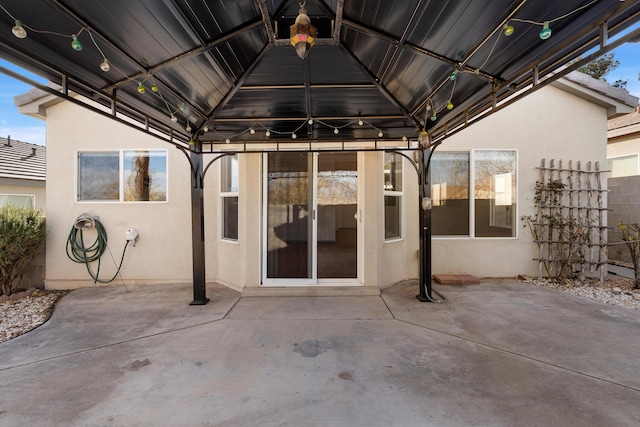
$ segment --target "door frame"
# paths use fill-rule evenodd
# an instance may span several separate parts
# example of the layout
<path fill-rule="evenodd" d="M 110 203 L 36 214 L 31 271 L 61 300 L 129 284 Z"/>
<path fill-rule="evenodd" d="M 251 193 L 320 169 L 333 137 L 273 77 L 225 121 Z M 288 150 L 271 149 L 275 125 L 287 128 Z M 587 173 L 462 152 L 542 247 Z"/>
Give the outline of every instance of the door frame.
<path fill-rule="evenodd" d="M 273 153 L 262 153 L 261 160 L 262 167 L 261 174 L 262 185 L 261 206 L 260 212 L 262 216 L 261 225 L 261 242 L 260 246 L 261 278 L 260 286 L 353 286 L 365 286 L 360 279 L 361 270 L 360 265 L 364 246 L 360 244 L 363 226 L 361 209 L 362 189 L 360 177 L 362 161 L 359 153 L 354 153 L 356 157 L 356 172 L 358 173 L 356 221 L 356 278 L 318 278 L 318 264 L 317 260 L 318 244 L 318 193 L 317 189 L 318 177 L 318 163 L 320 152 L 309 152 L 312 156 L 312 169 L 311 174 L 313 178 L 312 193 L 312 201 L 313 205 L 310 210 L 310 215 L 312 222 L 311 263 L 312 273 L 310 278 L 267 278 L 267 266 L 268 208 L 268 155 Z"/>

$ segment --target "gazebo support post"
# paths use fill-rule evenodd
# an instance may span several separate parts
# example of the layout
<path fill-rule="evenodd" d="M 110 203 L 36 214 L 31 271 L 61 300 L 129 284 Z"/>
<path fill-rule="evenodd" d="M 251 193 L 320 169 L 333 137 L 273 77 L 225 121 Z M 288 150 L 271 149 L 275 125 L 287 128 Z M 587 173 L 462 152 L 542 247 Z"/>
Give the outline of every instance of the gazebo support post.
<path fill-rule="evenodd" d="M 192 246 L 193 268 L 193 292 L 194 298 L 190 305 L 205 305 L 210 300 L 206 296 L 205 252 L 203 187 L 204 183 L 203 156 L 200 143 L 196 142 L 197 146 L 195 151 L 191 151 L 190 156 L 190 161 L 192 168 L 191 204 L 192 216 Z"/>

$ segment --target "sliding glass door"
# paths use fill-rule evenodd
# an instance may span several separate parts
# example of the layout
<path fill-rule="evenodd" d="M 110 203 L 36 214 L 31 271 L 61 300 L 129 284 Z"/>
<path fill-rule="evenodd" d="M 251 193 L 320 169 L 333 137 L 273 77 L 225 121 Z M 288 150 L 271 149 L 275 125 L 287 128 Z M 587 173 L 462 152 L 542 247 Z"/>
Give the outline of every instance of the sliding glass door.
<path fill-rule="evenodd" d="M 264 227 L 263 284 L 273 284 L 312 285 L 338 281 L 353 280 L 357 279 L 357 228 L 358 196 L 357 153 L 283 153 L 265 154 L 264 189 Z"/>

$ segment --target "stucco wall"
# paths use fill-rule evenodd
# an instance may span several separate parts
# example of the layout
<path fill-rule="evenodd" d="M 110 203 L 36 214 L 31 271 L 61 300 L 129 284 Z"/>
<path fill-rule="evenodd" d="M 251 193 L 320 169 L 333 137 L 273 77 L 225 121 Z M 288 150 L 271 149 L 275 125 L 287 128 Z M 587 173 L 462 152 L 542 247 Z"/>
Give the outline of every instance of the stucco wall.
<path fill-rule="evenodd" d="M 134 228 L 141 234 L 135 247 L 128 248 L 121 274 L 127 283 L 192 282 L 190 177 L 187 160 L 181 152 L 164 142 L 68 103 L 61 103 L 47 110 L 48 172 L 47 210 L 48 214 L 47 287 L 69 288 L 93 284 L 84 266 L 70 262 L 65 253 L 66 239 L 76 217 L 85 212 L 98 215 L 107 229 L 111 251 L 118 261 L 125 242 L 125 229 Z M 541 158 L 606 162 L 606 110 L 554 87 L 547 87 L 446 140 L 438 150 L 463 150 L 487 148 L 518 150 L 518 216 L 534 213 L 533 196 Z M 361 249 L 357 277 L 367 286 L 381 287 L 418 276 L 419 261 L 417 255 L 419 241 L 417 181 L 413 168 L 405 163 L 402 240 L 384 242 L 383 153 L 358 153 L 361 223 L 358 244 Z M 220 241 L 219 162 L 209 169 L 205 180 L 206 280 L 220 282 L 236 289 L 259 286 L 261 281 L 262 191 L 262 154 L 239 155 L 239 242 Z M 168 154 L 168 201 L 164 203 L 88 203 L 75 201 L 76 150 L 115 150 L 140 148 L 166 149 Z M 433 273 L 469 273 L 481 277 L 510 277 L 520 274 L 536 274 L 537 264 L 534 260 L 536 249 L 528 230 L 519 221 L 517 237 L 507 239 L 433 238 Z M 104 258 L 101 276 L 111 277 L 116 269 L 111 258 Z M 212 159 L 214 155 L 205 155 L 205 163 Z"/>
<path fill-rule="evenodd" d="M 486 118 L 447 140 L 437 150 L 458 150 L 488 148 L 518 150 L 518 214 L 517 238 L 497 239 L 433 238 L 433 273 L 467 273 L 482 277 L 514 277 L 519 274 L 537 275 L 537 263 L 531 260 L 537 255 L 529 229 L 524 228 L 520 216 L 535 213 L 534 200 L 535 181 L 540 178 L 538 167 L 542 158 L 564 160 L 600 162 L 601 169 L 606 168 L 606 110 L 554 87 L 547 87 Z"/>
<path fill-rule="evenodd" d="M 137 230 L 140 236 L 135 246 L 128 246 L 121 273 L 126 283 L 191 282 L 191 239 L 190 180 L 187 159 L 180 151 L 157 139 L 67 102 L 63 102 L 47 109 L 47 228 L 48 232 L 46 286 L 53 288 L 74 288 L 80 286 L 94 285 L 84 265 L 75 263 L 68 259 L 65 249 L 68 235 L 78 215 L 85 213 L 97 215 L 107 230 L 109 246 L 115 262 L 107 252 L 102 259 L 100 278 L 111 278 L 115 272 L 125 243 L 125 231 L 130 228 Z M 76 151 L 135 149 L 167 149 L 168 161 L 168 201 L 162 203 L 76 202 L 75 197 L 76 187 L 75 183 Z M 88 233 L 86 239 L 93 242 L 94 234 Z M 122 283 L 119 277 L 113 284 Z"/>

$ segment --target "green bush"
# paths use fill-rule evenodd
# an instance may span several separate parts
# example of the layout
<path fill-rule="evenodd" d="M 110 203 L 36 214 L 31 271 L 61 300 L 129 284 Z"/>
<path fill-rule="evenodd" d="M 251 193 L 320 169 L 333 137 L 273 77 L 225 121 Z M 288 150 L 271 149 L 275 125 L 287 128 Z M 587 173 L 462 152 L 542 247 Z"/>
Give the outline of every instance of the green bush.
<path fill-rule="evenodd" d="M 19 284 L 34 259 L 44 244 L 46 236 L 46 226 L 42 211 L 38 209 L 10 206 L 0 207 L 0 280 L 1 290 L 0 295 L 10 295 Z"/>

